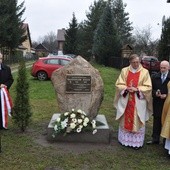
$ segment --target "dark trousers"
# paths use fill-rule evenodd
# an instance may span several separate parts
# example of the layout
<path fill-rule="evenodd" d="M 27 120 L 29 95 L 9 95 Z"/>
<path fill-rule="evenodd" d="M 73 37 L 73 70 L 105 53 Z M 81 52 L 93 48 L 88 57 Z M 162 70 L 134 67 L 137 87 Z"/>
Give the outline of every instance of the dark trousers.
<path fill-rule="evenodd" d="M 3 129 L 2 122 L 2 114 L 0 110 L 0 129 Z"/>
<path fill-rule="evenodd" d="M 0 135 L 0 154 L 1 152 L 1 133 Z"/>
<path fill-rule="evenodd" d="M 152 138 L 155 143 L 155 141 L 158 142 L 160 141 L 160 135 L 162 126 L 161 123 L 161 117 L 155 116 L 153 118 L 153 131 Z"/>
<path fill-rule="evenodd" d="M 1 104 L 1 97 L 0 100 L 0 129 L 3 129 L 2 122 L 2 117 Z"/>

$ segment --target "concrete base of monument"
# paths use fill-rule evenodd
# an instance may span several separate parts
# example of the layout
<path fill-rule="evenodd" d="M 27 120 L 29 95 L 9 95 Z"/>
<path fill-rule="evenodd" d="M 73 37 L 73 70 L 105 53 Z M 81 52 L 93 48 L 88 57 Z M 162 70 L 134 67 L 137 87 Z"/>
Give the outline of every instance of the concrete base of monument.
<path fill-rule="evenodd" d="M 107 121 L 104 115 L 96 115 L 98 116 L 94 119 L 97 121 L 99 121 L 103 124 L 99 126 L 97 126 L 97 133 L 93 134 L 91 132 L 73 133 L 63 136 L 63 134 L 59 134 L 55 135 L 55 137 L 52 136 L 54 132 L 53 123 L 60 115 L 59 113 L 55 113 L 57 114 L 53 114 L 53 115 L 50 122 L 48 126 L 47 133 L 47 140 L 51 142 L 72 142 L 89 143 L 109 143 L 110 141 L 110 131 L 109 127 L 107 123 Z"/>

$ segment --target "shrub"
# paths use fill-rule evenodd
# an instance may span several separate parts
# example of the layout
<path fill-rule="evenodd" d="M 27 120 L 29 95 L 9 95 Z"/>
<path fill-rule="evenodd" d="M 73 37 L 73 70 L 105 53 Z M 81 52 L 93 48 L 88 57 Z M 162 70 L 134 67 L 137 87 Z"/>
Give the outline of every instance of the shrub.
<path fill-rule="evenodd" d="M 13 116 L 14 123 L 20 128 L 20 130 L 24 132 L 25 131 L 27 126 L 29 125 L 31 116 L 32 116 L 31 109 L 29 102 L 29 86 L 27 78 L 26 71 L 25 62 L 23 61 L 22 60 L 19 64 L 18 72 L 18 76 L 16 86 L 16 97 L 14 101 Z"/>

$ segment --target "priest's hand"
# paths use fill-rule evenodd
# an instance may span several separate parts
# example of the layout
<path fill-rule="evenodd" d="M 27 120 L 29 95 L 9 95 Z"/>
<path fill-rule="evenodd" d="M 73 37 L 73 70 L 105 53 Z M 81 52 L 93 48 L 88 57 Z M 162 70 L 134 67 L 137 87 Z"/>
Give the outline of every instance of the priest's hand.
<path fill-rule="evenodd" d="M 137 92 L 138 90 L 138 88 L 131 86 L 132 87 L 127 87 L 127 90 L 132 93 L 133 92 Z"/>

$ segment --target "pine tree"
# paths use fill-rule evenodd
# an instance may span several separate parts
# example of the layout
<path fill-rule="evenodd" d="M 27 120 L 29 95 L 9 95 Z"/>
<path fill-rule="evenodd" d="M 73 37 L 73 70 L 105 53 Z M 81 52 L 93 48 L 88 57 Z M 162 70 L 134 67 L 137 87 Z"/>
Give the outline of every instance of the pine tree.
<path fill-rule="evenodd" d="M 23 27 L 23 20 L 21 20 L 21 18 L 25 10 L 25 8 L 23 8 L 24 4 L 24 2 L 17 6 L 17 0 L 1 0 L 0 3 L 0 47 L 3 48 L 7 48 L 11 51 L 20 45 L 25 39 L 24 33 L 25 31 Z"/>
<path fill-rule="evenodd" d="M 165 19 L 162 24 L 162 29 L 161 38 L 159 43 L 159 47 L 158 52 L 160 61 L 161 60 L 165 60 L 169 61 L 170 59 L 170 17 L 166 19 Z"/>
<path fill-rule="evenodd" d="M 95 56 L 97 63 L 102 64 L 103 64 L 106 66 L 110 66 L 111 62 L 111 60 L 115 57 L 119 57 L 120 55 L 120 49 L 121 49 L 119 37 L 117 33 L 117 31 L 113 22 L 113 16 L 111 10 L 111 6 L 109 2 L 105 8 L 98 24 L 97 28 L 95 32 L 94 38 L 93 49 L 93 53 Z"/>
<path fill-rule="evenodd" d="M 19 65 L 18 74 L 17 82 L 16 87 L 16 97 L 14 101 L 14 106 L 13 111 L 14 109 L 13 118 L 14 122 L 20 129 L 20 130 L 24 132 L 29 124 L 30 123 L 31 115 L 32 117 L 31 109 L 29 101 L 29 86 L 27 78 L 25 63 L 24 61 L 21 61 Z"/>
<path fill-rule="evenodd" d="M 77 46 L 77 54 L 81 55 L 83 57 L 87 60 L 89 59 L 87 54 L 88 52 L 87 53 L 86 43 L 85 39 L 86 39 L 85 29 L 85 25 L 84 22 L 81 22 L 78 27 L 77 36 L 77 43 L 78 41 Z"/>
<path fill-rule="evenodd" d="M 83 21 L 83 22 L 79 24 L 78 35 L 78 50 L 80 54 L 88 60 L 90 60 L 90 59 L 92 55 L 92 47 L 93 43 L 94 33 L 96 29 L 101 16 L 106 5 L 106 1 L 105 3 L 103 0 L 99 0 L 96 2 L 95 0 L 94 3 L 89 7 L 89 11 L 86 15 L 87 19 Z"/>
<path fill-rule="evenodd" d="M 78 27 L 77 20 L 74 13 L 73 12 L 73 17 L 71 23 L 69 23 L 69 27 L 66 31 L 65 38 L 64 49 L 64 53 L 75 54 L 77 54 L 77 33 Z"/>
<path fill-rule="evenodd" d="M 129 20 L 129 13 L 125 12 L 125 9 L 126 5 L 125 3 L 124 5 L 122 0 L 110 0 L 113 1 L 112 4 L 112 9 L 114 20 L 114 22 L 116 26 L 117 32 L 118 30 L 118 35 L 120 36 L 121 44 L 124 45 L 130 43 L 132 34 L 131 32 L 133 29 L 132 24 Z"/>

